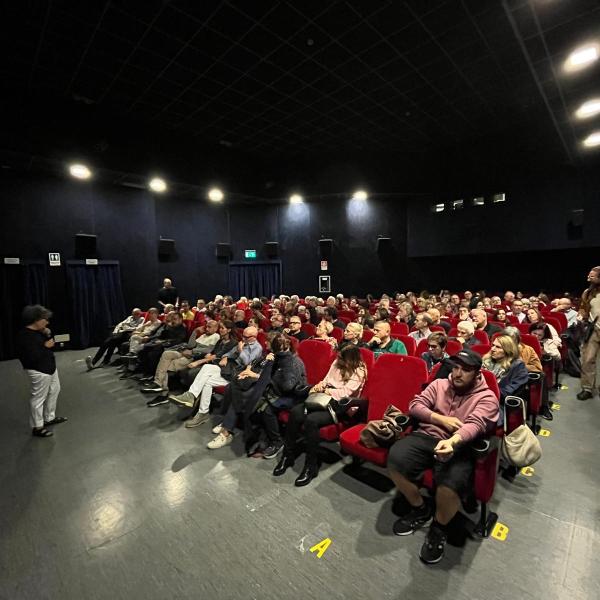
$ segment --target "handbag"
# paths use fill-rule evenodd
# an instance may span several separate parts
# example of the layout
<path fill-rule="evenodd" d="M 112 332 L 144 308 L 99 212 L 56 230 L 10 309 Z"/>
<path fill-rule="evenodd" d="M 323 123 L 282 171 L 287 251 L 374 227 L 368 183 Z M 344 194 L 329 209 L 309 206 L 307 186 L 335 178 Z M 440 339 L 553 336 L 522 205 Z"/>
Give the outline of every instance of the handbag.
<path fill-rule="evenodd" d="M 404 431 L 410 420 L 409 417 L 393 405 L 389 404 L 382 419 L 369 421 L 362 430 L 360 436 L 360 440 L 363 445 L 368 448 L 388 448 L 398 439 L 404 436 Z"/>
<path fill-rule="evenodd" d="M 532 465 L 541 458 L 542 452 L 540 443 L 536 436 L 525 422 L 526 418 L 525 404 L 523 400 L 515 396 L 508 396 L 505 401 L 505 405 L 504 424 L 505 434 L 502 445 L 502 456 L 511 464 L 516 467 L 520 468 Z M 516 428 L 510 433 L 506 433 L 507 427 L 506 400 L 510 399 L 520 401 L 523 411 L 523 417 L 524 423 Z"/>
<path fill-rule="evenodd" d="M 307 410 L 328 410 L 335 424 L 339 422 L 333 406 L 334 399 L 328 394 L 320 392 L 316 392 L 308 395 L 305 401 L 305 406 Z"/>

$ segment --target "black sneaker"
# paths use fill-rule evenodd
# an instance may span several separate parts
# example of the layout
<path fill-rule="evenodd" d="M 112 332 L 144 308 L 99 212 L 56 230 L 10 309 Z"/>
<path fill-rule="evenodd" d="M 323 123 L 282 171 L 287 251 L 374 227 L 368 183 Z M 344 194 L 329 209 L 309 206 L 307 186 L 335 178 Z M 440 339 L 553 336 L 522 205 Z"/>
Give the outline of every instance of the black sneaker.
<path fill-rule="evenodd" d="M 545 405 L 543 407 L 542 405 L 539 415 L 540 417 L 550 421 L 554 420 L 553 419 L 553 414 L 550 409 L 549 406 Z"/>
<path fill-rule="evenodd" d="M 395 535 L 402 536 L 410 535 L 429 521 L 433 516 L 431 507 L 424 501 L 423 506 L 416 508 L 414 508 L 403 517 L 402 517 L 395 522 L 393 526 L 393 531 Z"/>
<path fill-rule="evenodd" d="M 147 387 L 142 387 L 140 391 L 143 393 L 158 393 L 164 390 L 161 386 L 153 385 L 152 385 Z"/>
<path fill-rule="evenodd" d="M 593 398 L 593 394 L 591 391 L 587 390 L 583 390 L 576 395 L 577 399 L 582 401 L 587 400 Z"/>
<path fill-rule="evenodd" d="M 272 459 L 277 457 L 279 453 L 283 450 L 284 446 L 283 442 L 276 442 L 278 443 L 271 444 L 265 449 L 263 450 L 262 455 L 263 453 L 263 458 L 268 459 Z"/>
<path fill-rule="evenodd" d="M 148 407 L 155 407 L 163 404 L 167 404 L 169 401 L 167 396 L 161 396 L 159 395 L 154 398 L 146 403 Z"/>
<path fill-rule="evenodd" d="M 441 561 L 444 555 L 444 551 L 447 537 L 446 533 L 435 523 L 432 523 L 427 534 L 425 541 L 421 548 L 419 557 L 425 564 L 435 564 Z"/>

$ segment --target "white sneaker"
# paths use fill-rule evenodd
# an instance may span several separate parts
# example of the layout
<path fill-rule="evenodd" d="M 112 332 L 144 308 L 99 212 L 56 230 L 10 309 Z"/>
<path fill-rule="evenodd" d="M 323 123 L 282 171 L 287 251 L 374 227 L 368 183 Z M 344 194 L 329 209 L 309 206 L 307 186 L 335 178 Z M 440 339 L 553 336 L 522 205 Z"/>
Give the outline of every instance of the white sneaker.
<path fill-rule="evenodd" d="M 226 436 L 222 433 L 219 433 L 216 438 L 215 438 L 207 444 L 207 448 L 212 449 L 216 449 L 221 448 L 232 443 L 233 435 Z"/>
<path fill-rule="evenodd" d="M 216 434 L 220 434 L 222 432 L 223 428 L 222 424 L 219 424 L 212 428 L 212 433 Z"/>

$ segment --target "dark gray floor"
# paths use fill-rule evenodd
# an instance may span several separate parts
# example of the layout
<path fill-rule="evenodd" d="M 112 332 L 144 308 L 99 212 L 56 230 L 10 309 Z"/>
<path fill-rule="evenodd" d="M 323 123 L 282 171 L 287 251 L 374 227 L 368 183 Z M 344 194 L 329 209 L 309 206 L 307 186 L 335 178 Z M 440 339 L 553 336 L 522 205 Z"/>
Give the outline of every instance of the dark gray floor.
<path fill-rule="evenodd" d="M 542 422 L 553 434 L 541 440 L 545 455 L 530 479 L 520 475 L 512 485 L 500 480 L 492 506 L 509 529 L 508 540 L 468 541 L 463 548 L 448 547 L 446 560 L 435 568 L 422 565 L 417 557 L 424 533 L 401 539 L 392 535 L 391 493 L 381 493 L 345 475 L 340 462 L 323 468 L 317 480 L 305 488 L 294 488 L 292 472 L 276 481 L 270 474 L 274 462 L 240 457 L 240 439 L 231 447 L 209 452 L 204 446 L 212 436 L 208 426 L 187 431 L 177 419 L 175 407 L 148 408 L 134 383 L 118 381 L 112 368 L 84 373 L 83 352 L 67 352 L 57 355 L 63 388 L 58 414 L 69 416 L 70 422 L 57 427 L 53 439 L 32 439 L 27 424 L 27 382 L 16 361 L 0 363 L 3 386 L 0 432 L 0 598 L 102 599 L 241 598 L 247 599 L 338 598 L 416 598 L 483 599 L 548 598 L 591 599 L 600 597 L 600 578 L 596 565 L 600 551 L 599 452 L 600 410 L 598 397 L 584 404 L 574 399 L 578 382 L 565 378 L 568 389 L 554 394 L 561 407 L 552 423 Z M 308 551 L 311 546 L 327 536 L 333 541 L 321 560 Z"/>

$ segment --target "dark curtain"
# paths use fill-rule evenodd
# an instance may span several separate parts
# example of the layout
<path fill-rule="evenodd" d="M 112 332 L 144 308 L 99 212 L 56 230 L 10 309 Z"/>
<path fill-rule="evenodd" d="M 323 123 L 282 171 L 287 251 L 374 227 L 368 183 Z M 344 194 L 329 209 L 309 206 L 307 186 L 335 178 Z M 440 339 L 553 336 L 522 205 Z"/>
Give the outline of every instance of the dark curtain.
<path fill-rule="evenodd" d="M 15 265 L 0 265 L 0 304 L 2 312 L 0 320 L 0 360 L 7 360 L 15 358 L 15 337 L 18 330 L 22 327 L 21 314 L 25 304 L 41 304 L 46 305 L 48 296 L 48 282 L 46 266 L 43 261 L 31 261 Z"/>
<path fill-rule="evenodd" d="M 236 298 L 242 296 L 251 297 L 270 296 L 281 293 L 281 263 L 264 263 L 238 264 L 232 263 L 229 267 L 229 293 Z"/>
<path fill-rule="evenodd" d="M 75 261 L 67 263 L 67 275 L 68 291 L 72 312 L 72 330 L 71 340 L 73 348 L 86 348 L 90 346 L 100 344 L 106 337 L 114 325 L 123 319 L 126 313 L 121 284 L 120 269 L 118 262 L 101 262 L 97 265 L 87 265 Z"/>

